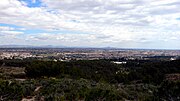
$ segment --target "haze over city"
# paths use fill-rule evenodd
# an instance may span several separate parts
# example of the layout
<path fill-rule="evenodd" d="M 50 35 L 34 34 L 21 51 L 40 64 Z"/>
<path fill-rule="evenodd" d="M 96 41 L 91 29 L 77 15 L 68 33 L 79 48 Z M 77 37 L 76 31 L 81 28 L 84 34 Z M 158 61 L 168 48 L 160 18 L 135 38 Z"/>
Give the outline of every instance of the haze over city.
<path fill-rule="evenodd" d="M 0 45 L 19 45 L 42 46 L 50 45 L 55 46 L 80 47 L 105 47 L 128 48 L 158 49 L 180 49 L 180 9 L 178 8 L 180 5 L 180 0 L 0 0 Z"/>

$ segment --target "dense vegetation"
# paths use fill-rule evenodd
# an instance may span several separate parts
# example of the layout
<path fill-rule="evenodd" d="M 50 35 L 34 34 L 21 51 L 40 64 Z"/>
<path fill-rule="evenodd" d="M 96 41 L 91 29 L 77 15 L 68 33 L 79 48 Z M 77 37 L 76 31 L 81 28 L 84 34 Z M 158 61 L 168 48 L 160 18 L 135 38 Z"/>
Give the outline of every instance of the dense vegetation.
<path fill-rule="evenodd" d="M 58 77 L 70 76 L 70 77 L 75 79 L 82 78 L 88 79 L 96 81 L 103 81 L 109 83 L 128 83 L 132 81 L 137 81 L 141 82 L 146 83 L 160 84 L 164 79 L 166 74 L 176 73 L 180 73 L 180 60 L 172 61 L 161 61 L 157 62 L 149 61 L 135 61 L 131 62 L 130 60 L 127 64 L 122 65 L 118 65 L 111 62 L 107 60 L 99 60 L 89 61 L 85 60 L 87 61 L 78 61 L 66 62 L 40 61 L 35 61 L 28 65 L 26 69 L 26 73 L 28 77 L 33 77 L 35 78 L 44 76 L 53 77 Z"/>
<path fill-rule="evenodd" d="M 27 76 L 30 77 L 36 77 L 34 78 L 45 76 L 52 77 L 64 77 L 68 76 L 71 78 L 76 79 L 83 78 L 91 80 L 98 81 L 114 82 L 115 80 L 115 76 L 117 71 L 120 70 L 120 66 L 117 65 L 109 62 L 109 61 L 102 60 L 100 61 L 95 60 L 93 61 L 79 61 L 65 62 L 61 62 L 45 61 L 47 62 L 41 61 L 37 61 L 33 62 L 27 66 L 26 71 Z"/>
<path fill-rule="evenodd" d="M 168 61 L 161 61 L 139 60 L 127 61 L 127 63 L 119 65 L 113 63 L 109 60 L 86 60 L 65 62 L 56 61 L 58 62 L 51 61 L 17 60 L 0 60 L 0 65 L 10 68 L 18 67 L 21 68 L 25 68 L 25 76 L 21 76 L 25 81 L 14 80 L 14 78 L 6 78 L 1 75 L 0 77 L 0 94 L 1 100 L 21 100 L 22 98 L 26 98 L 30 96 L 35 99 L 39 100 L 43 99 L 47 101 L 79 100 L 92 101 L 97 100 L 114 101 L 118 100 L 122 101 L 126 100 L 157 101 L 176 101 L 180 100 L 180 83 L 179 79 L 175 79 L 170 77 L 167 78 L 167 75 L 172 74 L 176 74 L 180 76 L 180 60 Z M 2 75 L 4 71 L 0 71 Z"/>
<path fill-rule="evenodd" d="M 54 101 L 73 100 L 77 100 L 94 101 L 98 100 L 102 101 L 103 100 L 110 101 L 114 101 L 135 100 L 147 100 L 152 99 L 153 94 L 152 91 L 157 88 L 156 87 L 152 85 L 135 84 L 127 85 L 117 85 L 119 86 L 112 85 L 105 83 L 96 83 L 89 81 L 85 79 L 81 79 L 77 80 L 64 78 L 62 79 L 57 79 L 49 78 L 51 79 L 32 80 L 20 81 L 22 82 L 16 81 L 11 81 L 13 82 L 5 81 L 0 81 L 0 93 L 1 97 L 4 101 L 11 100 L 15 100 L 13 99 L 19 100 L 25 97 L 31 96 L 32 99 L 33 97 L 38 101 L 41 99 L 43 99 L 47 101 Z"/>

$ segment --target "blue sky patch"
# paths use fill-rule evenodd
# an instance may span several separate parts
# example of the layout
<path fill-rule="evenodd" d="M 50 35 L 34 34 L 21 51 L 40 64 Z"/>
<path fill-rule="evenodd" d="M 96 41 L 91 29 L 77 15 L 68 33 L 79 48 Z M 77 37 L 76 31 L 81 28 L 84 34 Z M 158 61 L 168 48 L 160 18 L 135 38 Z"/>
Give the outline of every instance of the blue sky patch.
<path fill-rule="evenodd" d="M 180 18 L 176 18 L 176 20 L 180 20 Z"/>
<path fill-rule="evenodd" d="M 26 5 L 29 7 L 40 7 L 41 5 L 41 1 L 39 0 L 19 0 L 24 2 L 28 4 Z"/>
<path fill-rule="evenodd" d="M 0 23 L 0 26 L 6 26 L 4 27 L 8 26 L 6 27 L 18 28 L 23 28 L 23 27 L 11 24 Z"/>

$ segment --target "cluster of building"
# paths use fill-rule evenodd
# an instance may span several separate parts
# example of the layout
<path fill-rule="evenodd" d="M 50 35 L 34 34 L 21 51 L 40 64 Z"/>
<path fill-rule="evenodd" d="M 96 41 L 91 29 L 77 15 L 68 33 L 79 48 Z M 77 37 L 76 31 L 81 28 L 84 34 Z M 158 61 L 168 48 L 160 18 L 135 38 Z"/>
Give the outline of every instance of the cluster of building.
<path fill-rule="evenodd" d="M 139 59 L 158 58 L 168 58 L 173 60 L 179 57 L 180 55 L 180 50 L 148 50 L 122 49 L 110 49 L 88 48 L 61 48 L 39 48 L 35 49 L 31 48 L 8 48 L 5 49 L 1 48 L 0 51 L 0 59 L 25 59 L 29 58 L 44 59 L 58 61 L 58 60 L 62 61 L 77 60 L 85 60 L 104 59 L 115 59 L 124 58 L 130 60 Z"/>
<path fill-rule="evenodd" d="M 32 53 L 28 53 L 14 52 L 3 52 L 1 53 L 0 54 L 0 59 L 23 59 L 32 57 L 36 57 L 37 56 L 30 54 Z"/>

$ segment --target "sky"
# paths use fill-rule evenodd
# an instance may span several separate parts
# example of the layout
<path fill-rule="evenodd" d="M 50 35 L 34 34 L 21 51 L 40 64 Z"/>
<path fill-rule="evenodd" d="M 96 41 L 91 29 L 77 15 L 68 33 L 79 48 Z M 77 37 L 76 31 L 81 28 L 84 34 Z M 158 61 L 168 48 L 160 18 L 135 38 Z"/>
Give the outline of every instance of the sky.
<path fill-rule="evenodd" d="M 79 47 L 105 47 L 128 48 L 133 48 L 156 49 L 180 49 L 180 0 L 0 0 L 0 45 L 29 45 L 36 46 L 51 45 L 56 46 Z"/>

